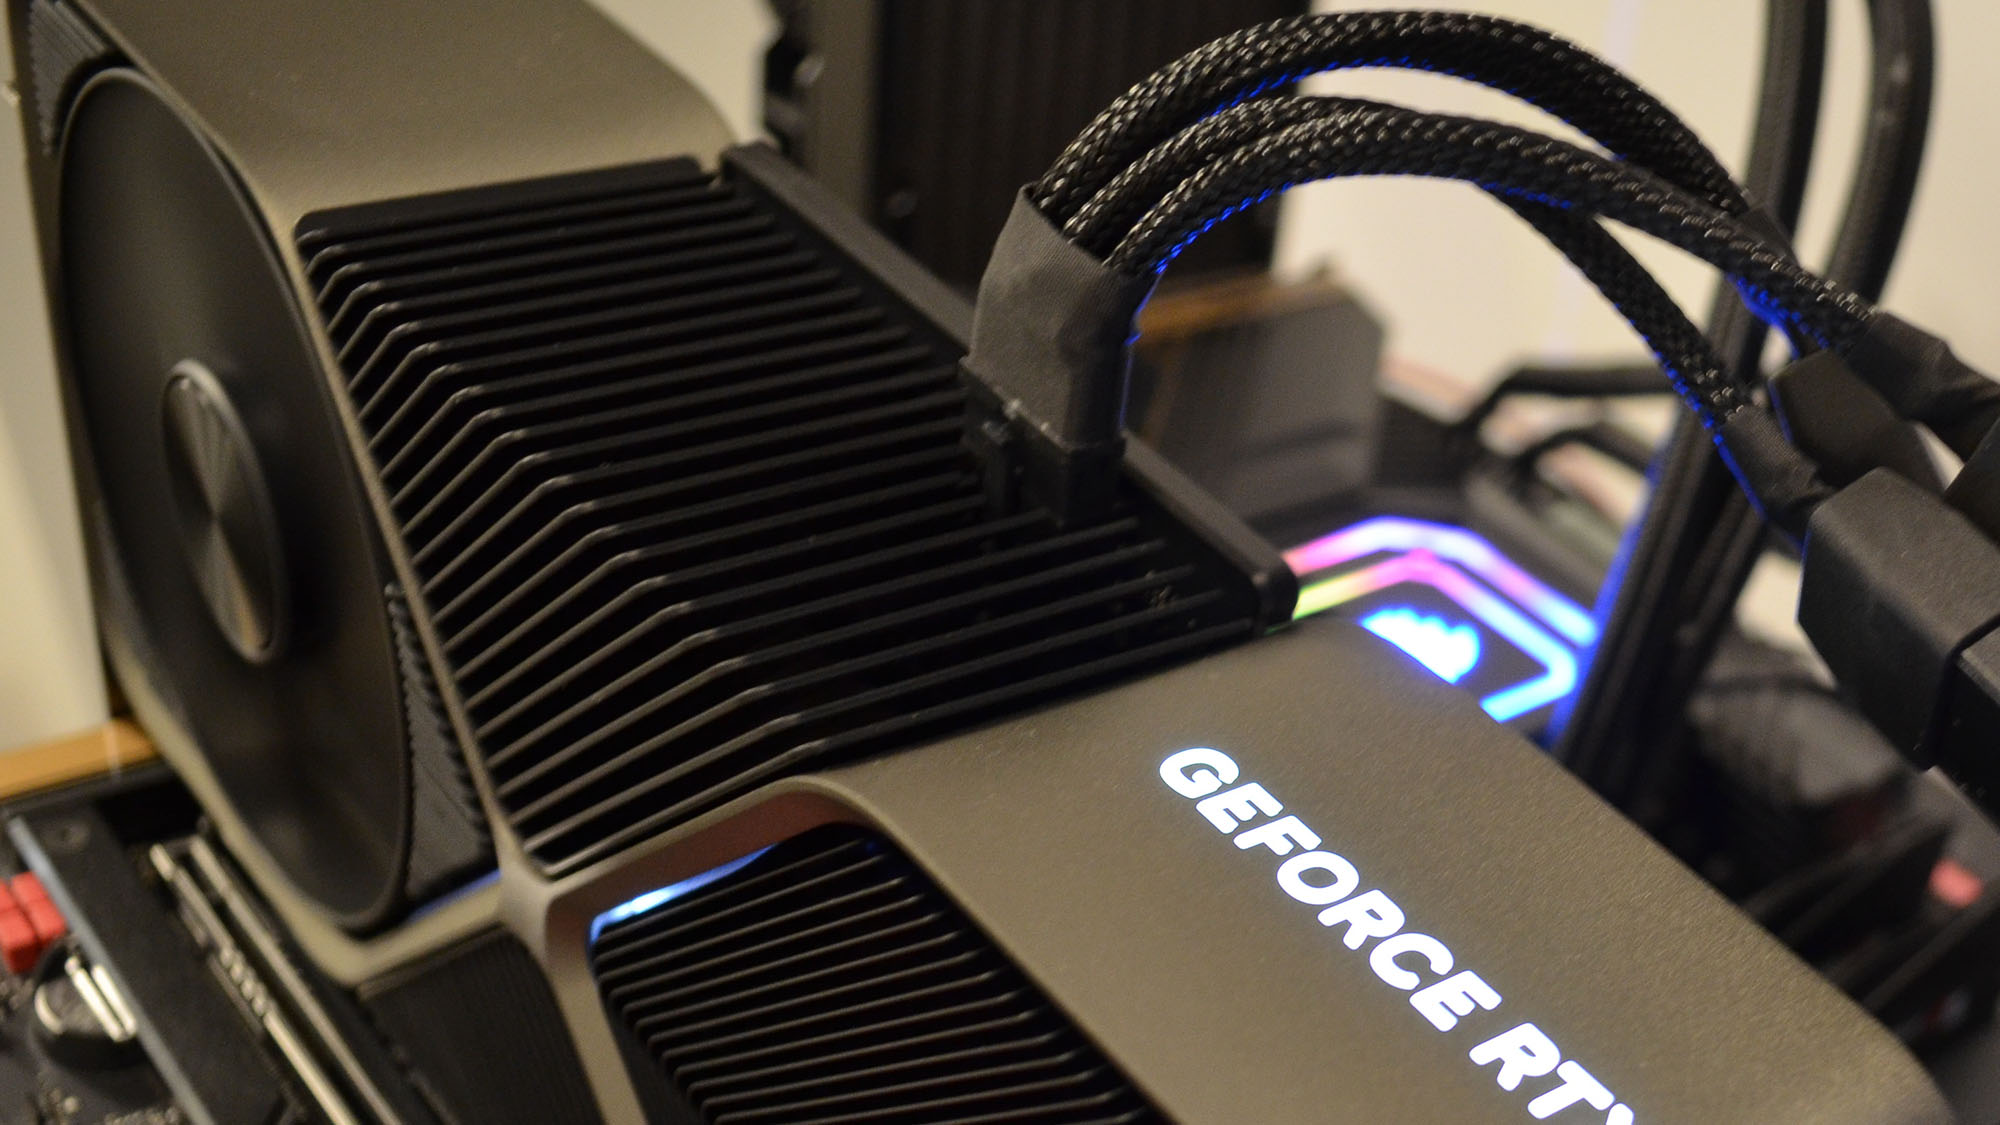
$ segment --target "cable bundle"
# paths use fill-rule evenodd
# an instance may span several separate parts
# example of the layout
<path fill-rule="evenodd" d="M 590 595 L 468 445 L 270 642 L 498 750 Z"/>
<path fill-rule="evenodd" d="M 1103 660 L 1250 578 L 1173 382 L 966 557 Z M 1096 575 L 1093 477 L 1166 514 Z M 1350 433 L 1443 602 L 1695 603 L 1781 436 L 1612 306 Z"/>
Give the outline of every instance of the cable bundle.
<path fill-rule="evenodd" d="M 1117 436 L 1065 424 L 1083 412 L 1048 409 L 1051 373 L 1008 370 L 1023 353 L 1011 337 L 1059 322 L 1064 338 L 1032 354 L 1042 366 L 1066 364 L 1073 395 L 1087 382 L 1101 429 L 1106 397 L 1122 400 L 1123 347 L 1153 278 L 1216 222 L 1302 182 L 1353 176 L 1410 175 L 1465 181 L 1500 199 L 1561 250 L 1634 326 L 1716 443 L 1740 484 L 1776 526 L 1801 539 L 1812 511 L 1833 492 L 1812 461 L 1786 441 L 1753 376 L 1733 372 L 1657 283 L 1601 225 L 1607 218 L 1653 235 L 1718 267 L 1757 315 L 1786 333 L 1801 352 L 1829 349 L 1884 395 L 1903 416 L 1930 425 L 1960 455 L 1969 455 L 2000 419 L 2000 387 L 1957 361 L 1942 344 L 1798 265 L 1775 222 L 1757 210 L 1697 137 L 1652 95 L 1592 55 L 1547 33 L 1506 20 L 1457 13 L 1328 13 L 1286 19 L 1239 32 L 1189 54 L 1136 86 L 1095 119 L 1024 196 L 983 283 L 967 370 L 995 392 L 1000 415 L 1060 449 L 1103 448 Z M 1274 92 L 1314 72 L 1354 66 L 1393 66 L 1442 72 L 1505 90 L 1569 122 L 1609 152 L 1598 153 L 1526 129 L 1372 102 Z M 1100 271 L 1060 315 L 1049 315 L 1068 279 L 1091 272 Z M 1062 262 L 1024 281 L 1019 257 Z M 1041 406 L 1011 388 L 1035 381 Z M 1094 316 L 1117 323 L 1079 331 Z M 1116 361 L 1103 354 L 1104 341 L 1116 341 Z M 1008 306 L 1031 303 L 1034 317 Z"/>
<path fill-rule="evenodd" d="M 1505 204 L 1565 254 L 1640 333 L 1758 514 L 1806 548 L 1800 623 L 1862 711 L 1919 766 L 1941 765 L 1997 811 L 2000 804 L 2000 609 L 2000 385 L 1958 360 L 1943 342 L 1798 264 L 1783 232 L 1796 208 L 1806 149 L 1793 142 L 1759 148 L 1759 183 L 1775 197 L 1771 213 L 1757 208 L 1689 129 L 1638 85 L 1576 47 L 1522 24 L 1474 15 L 1401 12 L 1301 16 L 1242 31 L 1185 56 L 1135 87 L 1097 118 L 1018 201 L 982 280 L 966 367 L 973 405 L 972 445 L 984 455 L 993 502 L 1025 489 L 1062 519 L 1094 513 L 1118 464 L 1132 325 L 1160 272 L 1216 222 L 1302 182 L 1351 176 L 1410 175 L 1467 181 Z M 1725 614 L 1762 532 L 1746 512 L 1708 529 L 1683 519 L 1684 504 L 1661 503 L 1636 535 L 1646 575 L 1615 588 L 1613 624 L 1664 621 L 1648 610 L 1674 582 L 1708 572 L 1727 597 L 1702 604 L 1695 652 Z M 1359 100 L 1295 95 L 1283 89 L 1313 72 L 1362 65 L 1435 70 L 1506 90 L 1573 124 L 1604 153 L 1493 122 Z M 1762 335 L 1742 316 L 1717 317 L 1725 359 L 1603 225 L 1608 220 L 1651 234 L 1718 267 L 1752 314 L 1785 333 L 1801 356 L 1774 384 L 1808 409 L 1795 445 L 1780 427 L 1755 361 Z M 1901 154 L 1856 193 L 1871 230 L 1901 223 L 1872 202 L 1907 198 L 1915 151 L 1889 128 L 1875 147 Z M 1949 489 L 1908 478 L 1910 422 L 1925 425 L 1967 462 Z M 1632 771 L 1603 756 L 1605 723 L 1593 720 L 1558 748 L 1595 785 L 1622 790 Z M 1766 86 L 1795 70 L 1796 96 L 1776 98 L 1767 114 L 1795 139 L 1816 103 L 1818 56 L 1809 52 L 1796 67 L 1774 67 Z M 1622 697 L 1603 669 L 1627 668 L 1638 630 L 1608 630 L 1621 644 L 1594 665 L 1581 694 L 1599 715 Z M 1775 55 L 1824 26 L 1820 7 L 1773 0 Z M 1841 273 L 1873 293 L 1888 259 L 1870 238 Z M 1669 451 L 1660 500 L 1708 459 L 1680 439 Z"/>

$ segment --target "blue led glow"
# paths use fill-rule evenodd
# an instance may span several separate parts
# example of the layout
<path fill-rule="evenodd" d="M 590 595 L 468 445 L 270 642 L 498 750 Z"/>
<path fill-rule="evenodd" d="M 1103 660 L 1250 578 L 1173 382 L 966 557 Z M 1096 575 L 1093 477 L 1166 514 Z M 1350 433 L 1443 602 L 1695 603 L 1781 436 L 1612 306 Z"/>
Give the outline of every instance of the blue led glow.
<path fill-rule="evenodd" d="M 1361 620 L 1362 627 L 1397 646 L 1447 682 L 1456 683 L 1478 666 L 1481 656 L 1481 643 L 1478 631 L 1472 625 L 1451 622 L 1406 606 L 1380 609 Z"/>
<path fill-rule="evenodd" d="M 593 944 L 604 928 L 646 913 L 737 872 L 769 851 L 768 847 L 668 886 L 644 893 L 597 916 L 591 924 L 590 936 Z"/>

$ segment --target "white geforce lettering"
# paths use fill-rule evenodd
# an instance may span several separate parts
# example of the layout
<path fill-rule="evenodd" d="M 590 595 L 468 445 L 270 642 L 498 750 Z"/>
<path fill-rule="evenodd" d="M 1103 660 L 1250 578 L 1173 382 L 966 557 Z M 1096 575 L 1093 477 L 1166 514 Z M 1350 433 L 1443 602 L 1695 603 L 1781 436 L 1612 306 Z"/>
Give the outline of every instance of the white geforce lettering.
<path fill-rule="evenodd" d="M 1296 814 L 1285 814 L 1283 804 L 1256 780 L 1237 784 L 1243 772 L 1234 758 L 1212 747 L 1194 747 L 1169 755 L 1159 766 L 1159 777 L 1175 794 L 1195 802 L 1196 812 L 1244 853 L 1262 849 L 1284 859 L 1275 872 L 1278 886 L 1291 900 L 1317 909 L 1317 922 L 1340 935 L 1346 949 L 1366 952 L 1369 969 L 1388 986 L 1409 994 L 1409 1005 L 1439 1032 L 1455 1032 L 1468 1018 L 1500 1008 L 1504 998 L 1471 969 L 1453 972 L 1458 960 L 1442 939 L 1405 929 L 1406 912 L 1381 888 L 1360 891 L 1363 877 L 1351 860 L 1322 848 L 1323 838 Z M 1473 1065 L 1491 1069 L 1495 1084 L 1505 1092 L 1529 1087 L 1528 1115 L 1540 1121 L 1581 1105 L 1606 1113 L 1604 1125 L 1635 1125 L 1635 1113 L 1579 1062 L 1565 1058 L 1557 1044 L 1533 1023 L 1524 1022 L 1484 1039 L 1467 1052 Z M 1554 1075 L 1554 1085 L 1538 1081 Z"/>
<path fill-rule="evenodd" d="M 1418 974 L 1401 966 L 1396 959 L 1405 954 L 1415 954 L 1424 958 L 1432 972 L 1441 976 L 1450 972 L 1455 961 L 1451 951 L 1435 938 L 1419 933 L 1401 933 L 1385 939 L 1378 944 L 1370 955 L 1370 967 L 1380 979 L 1401 991 L 1414 990 L 1422 981 Z"/>
<path fill-rule="evenodd" d="M 1347 926 L 1342 942 L 1350 949 L 1360 949 L 1369 939 L 1389 937 L 1400 930 L 1405 920 L 1404 912 L 1380 890 L 1371 890 L 1327 908 L 1318 915 L 1319 924 L 1329 927 Z"/>
<path fill-rule="evenodd" d="M 1259 814 L 1275 817 L 1284 807 L 1259 784 L 1251 782 L 1204 799 L 1197 803 L 1196 810 L 1221 832 L 1230 833 L 1243 823 Z"/>
<path fill-rule="evenodd" d="M 1308 905 L 1323 906 L 1343 900 L 1359 886 L 1360 878 L 1357 869 L 1343 857 L 1323 851 L 1312 851 L 1291 858 L 1278 869 L 1277 880 L 1280 886 L 1291 898 Z"/>
<path fill-rule="evenodd" d="M 1457 1026 L 1460 1018 L 1472 1014 L 1475 1008 L 1491 1011 L 1501 1003 L 1502 998 L 1473 971 L 1464 971 L 1419 991 L 1411 997 L 1410 1003 L 1440 1031 L 1450 1031 Z"/>
<path fill-rule="evenodd" d="M 1487 1066 L 1497 1062 L 1500 1066 L 1494 1080 L 1503 1090 L 1516 1090 L 1525 1078 L 1544 1076 L 1555 1070 L 1561 1060 L 1560 1051 L 1552 1041 L 1532 1023 L 1523 1023 L 1472 1048 L 1468 1055 L 1475 1064 Z"/>
<path fill-rule="evenodd" d="M 1245 850 L 1262 845 L 1281 857 L 1291 854 L 1295 845 L 1308 849 L 1317 848 L 1322 842 L 1321 838 L 1296 817 L 1290 815 L 1238 833 L 1234 838 L 1235 847 Z"/>
<path fill-rule="evenodd" d="M 1562 1080 L 1562 1084 L 1538 1096 L 1529 1103 L 1528 1110 L 1535 1119 L 1544 1119 L 1581 1101 L 1600 1111 L 1611 1110 L 1615 1101 L 1614 1094 L 1579 1064 L 1573 1061 L 1565 1061 L 1558 1066 L 1556 1073 Z"/>
<path fill-rule="evenodd" d="M 1213 749 L 1197 747 L 1177 752 L 1161 764 L 1160 775 L 1169 787 L 1181 796 L 1192 799 L 1204 797 L 1235 781 L 1239 774 L 1238 767 L 1232 759 Z"/>

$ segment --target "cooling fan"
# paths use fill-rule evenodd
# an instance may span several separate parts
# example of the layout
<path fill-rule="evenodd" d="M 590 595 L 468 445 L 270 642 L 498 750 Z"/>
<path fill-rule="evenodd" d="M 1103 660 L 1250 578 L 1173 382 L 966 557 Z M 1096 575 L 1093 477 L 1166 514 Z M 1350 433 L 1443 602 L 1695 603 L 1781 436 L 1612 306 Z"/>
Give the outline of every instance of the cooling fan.
<path fill-rule="evenodd" d="M 406 614 L 400 628 L 385 603 L 397 588 L 315 368 L 315 358 L 279 266 L 224 163 L 144 77 L 120 67 L 93 77 L 78 90 L 63 140 L 59 242 L 81 427 L 93 454 L 108 537 L 98 547 L 129 583 L 135 642 L 160 656 L 156 684 L 203 753 L 221 791 L 290 882 L 346 926 L 372 927 L 436 888 L 405 884 L 410 868 L 435 863 L 442 878 L 463 877 L 484 858 L 469 788 L 424 795 L 425 804 L 457 803 L 460 830 L 450 859 L 410 856 L 415 787 L 439 784 L 432 772 L 411 766 L 412 744 L 447 745 L 444 731 L 417 740 L 411 725 L 443 723 L 417 670 Z"/>
<path fill-rule="evenodd" d="M 98 598 L 119 679 L 208 804 L 230 844 L 277 895 L 291 922 L 366 963 L 363 940 L 494 867 L 483 818 L 419 643 L 406 597 L 345 431 L 309 306 L 294 283 L 284 208 L 429 187 L 462 186 L 473 139 L 409 113 L 361 108 L 359 94 L 484 106 L 495 129 L 512 113 L 533 112 L 506 161 L 526 176 L 557 169 L 718 147 L 725 133 L 705 103 L 587 9 L 568 9 L 544 30 L 563 57 L 525 65 L 495 45 L 466 44 L 445 69 L 418 63 L 434 31 L 390 10 L 358 16 L 352 28 L 323 40 L 282 15 L 247 13 L 224 34 L 133 12 L 36 2 L 14 13 L 34 132 L 44 158 L 31 171 L 44 216 L 44 250 L 72 377 L 65 388 L 83 477 Z M 237 98 L 216 64 L 247 43 L 272 82 L 291 82 L 288 101 L 255 106 Z M 315 129 L 333 128 L 384 157 L 333 171 L 308 151 Z M 618 136 L 555 124 L 613 107 L 628 116 Z M 498 3 L 482 14 L 500 26 L 544 25 L 541 9 Z M 322 52 L 364 52 L 378 70 L 314 66 Z M 516 98 L 490 96 L 502 77 L 523 83 Z M 316 77 L 306 84 L 284 77 L 287 64 Z M 569 63 L 590 58 L 589 78 Z"/>
<path fill-rule="evenodd" d="M 10 0 L 37 214 L 106 649 L 121 687 L 313 970 L 348 993 L 442 1118 L 470 1121 L 1317 1121 L 1337 1102 L 1431 1120 L 1509 1119 L 1558 1105 L 1697 1119 L 1934 1105 L 1934 1093 L 1891 1038 L 1526 743 L 1351 625 L 1290 622 L 1297 588 L 1281 557 L 1140 446 L 1125 451 L 1088 513 L 1056 515 L 1013 486 L 967 404 L 968 307 L 765 147 L 732 148 L 714 110 L 585 5 L 467 0 L 446 19 L 400 0 L 358 0 L 307 20 L 283 5 L 228 1 L 192 12 L 136 0 Z"/>

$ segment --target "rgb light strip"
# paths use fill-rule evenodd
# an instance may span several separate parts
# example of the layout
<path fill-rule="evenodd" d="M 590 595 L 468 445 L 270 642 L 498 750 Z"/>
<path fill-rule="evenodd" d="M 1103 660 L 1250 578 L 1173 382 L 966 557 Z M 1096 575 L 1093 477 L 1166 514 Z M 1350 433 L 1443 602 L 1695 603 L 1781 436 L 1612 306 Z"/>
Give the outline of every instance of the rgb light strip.
<path fill-rule="evenodd" d="M 1543 674 L 1484 696 L 1480 705 L 1496 720 L 1506 722 L 1560 699 L 1576 688 L 1581 667 L 1576 649 L 1596 642 L 1597 626 L 1585 610 L 1527 573 L 1482 538 L 1461 528 L 1407 518 L 1381 517 L 1359 523 L 1285 552 L 1286 563 L 1302 578 L 1390 551 L 1390 557 L 1365 567 L 1304 585 L 1294 613 L 1295 619 L 1343 605 L 1372 593 L 1407 583 L 1427 586 L 1449 599 L 1539 664 Z M 1430 618 L 1423 628 L 1409 628 L 1406 619 L 1424 620 L 1419 610 L 1396 607 L 1369 615 L 1361 624 L 1400 647 L 1445 679 L 1456 681 L 1470 669 L 1462 650 L 1440 647 L 1457 644 L 1450 624 Z"/>

